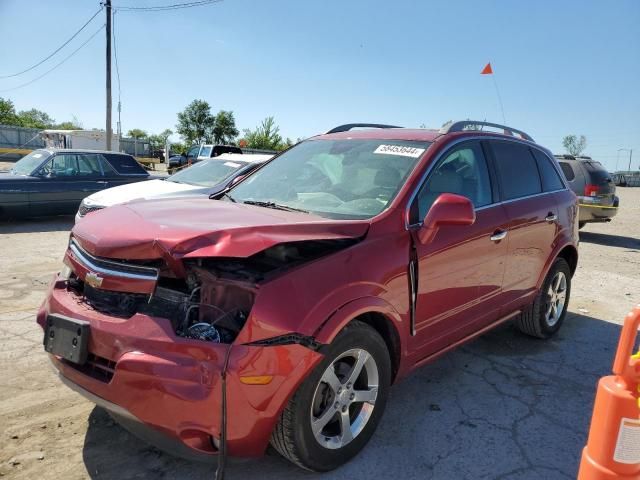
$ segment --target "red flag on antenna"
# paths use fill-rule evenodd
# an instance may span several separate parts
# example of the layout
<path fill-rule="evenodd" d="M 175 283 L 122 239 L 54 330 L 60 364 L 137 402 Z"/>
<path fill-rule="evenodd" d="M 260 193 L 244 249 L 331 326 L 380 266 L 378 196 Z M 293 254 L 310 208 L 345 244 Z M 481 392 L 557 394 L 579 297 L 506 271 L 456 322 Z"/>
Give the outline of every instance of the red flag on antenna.
<path fill-rule="evenodd" d="M 486 65 L 481 72 L 481 75 L 493 74 L 493 71 L 490 63 L 487 63 Z"/>

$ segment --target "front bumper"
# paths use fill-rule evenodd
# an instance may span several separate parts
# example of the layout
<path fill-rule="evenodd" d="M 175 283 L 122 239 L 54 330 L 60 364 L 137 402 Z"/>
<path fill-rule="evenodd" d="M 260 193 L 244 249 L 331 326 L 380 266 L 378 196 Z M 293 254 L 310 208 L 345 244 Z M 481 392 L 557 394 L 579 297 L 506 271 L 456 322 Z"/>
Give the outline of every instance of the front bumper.
<path fill-rule="evenodd" d="M 51 284 L 47 297 L 38 312 L 37 321 L 44 328 L 49 314 L 58 314 L 90 322 L 89 353 L 96 362 L 107 366 L 110 376 L 92 375 L 91 369 L 79 367 L 55 356 L 50 358 L 66 383 L 119 418 L 142 425 L 169 441 L 181 443 L 191 452 L 207 456 L 216 455 L 221 423 L 221 374 L 228 345 L 178 338 L 167 319 L 137 314 L 128 319 L 111 317 L 90 308 L 56 276 Z M 230 350 L 227 374 L 227 452 L 235 456 L 258 456 L 264 453 L 274 426 L 288 399 L 321 358 L 321 354 L 300 345 L 268 346 L 233 345 Z M 272 375 L 272 381 L 266 385 L 246 385 L 240 377 Z"/>

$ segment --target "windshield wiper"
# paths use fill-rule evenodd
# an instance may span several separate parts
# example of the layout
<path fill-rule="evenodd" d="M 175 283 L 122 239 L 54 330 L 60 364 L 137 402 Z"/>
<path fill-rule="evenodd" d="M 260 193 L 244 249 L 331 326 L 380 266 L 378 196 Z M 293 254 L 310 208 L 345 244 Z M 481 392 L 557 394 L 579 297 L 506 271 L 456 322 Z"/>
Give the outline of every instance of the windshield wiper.
<path fill-rule="evenodd" d="M 231 196 L 231 195 L 226 192 L 225 192 L 221 195 L 224 197 L 228 198 L 231 202 L 236 203 L 238 202 Z"/>
<path fill-rule="evenodd" d="M 305 213 L 309 213 L 307 210 L 295 208 L 289 206 L 268 201 L 261 201 L 247 200 L 242 203 L 252 205 L 280 210 L 287 211 L 292 211 Z"/>

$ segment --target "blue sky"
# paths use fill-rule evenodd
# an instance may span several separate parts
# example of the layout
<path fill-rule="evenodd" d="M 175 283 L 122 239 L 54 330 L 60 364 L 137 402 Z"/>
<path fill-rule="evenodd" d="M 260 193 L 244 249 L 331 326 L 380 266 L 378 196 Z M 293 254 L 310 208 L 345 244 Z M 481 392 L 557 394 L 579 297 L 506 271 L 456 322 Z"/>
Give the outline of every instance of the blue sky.
<path fill-rule="evenodd" d="M 177 113 L 195 98 L 207 100 L 214 110 L 233 110 L 239 128 L 255 127 L 265 116 L 274 115 L 284 137 L 308 137 L 339 124 L 358 121 L 391 123 L 404 126 L 439 126 L 447 120 L 473 118 L 502 122 L 501 114 L 491 78 L 478 73 L 491 60 L 503 100 L 507 123 L 528 132 L 540 143 L 559 153 L 563 136 L 570 133 L 587 135 L 588 153 L 614 169 L 618 148 L 633 148 L 636 167 L 640 162 L 640 0 L 597 1 L 593 0 L 479 1 L 251 0 L 226 0 L 217 4 L 169 12 L 139 13 L 121 11 L 116 14 L 116 34 L 122 89 L 123 131 L 136 127 L 152 132 L 175 127 Z M 104 13 L 95 19 L 70 46 L 38 69 L 15 78 L 0 80 L 0 96 L 13 100 L 18 109 L 40 108 L 61 122 L 75 115 L 86 128 L 104 127 L 104 32 L 59 68 L 30 86 L 10 91 L 3 91 L 30 80 L 60 61 L 103 23 Z M 97 0 L 0 0 L 0 75 L 16 72 L 35 63 L 61 44 L 99 8 Z M 166 5 L 187 0 L 113 0 L 114 6 Z M 117 101 L 117 84 L 114 73 L 114 107 Z M 621 167 L 629 152 L 620 152 Z"/>

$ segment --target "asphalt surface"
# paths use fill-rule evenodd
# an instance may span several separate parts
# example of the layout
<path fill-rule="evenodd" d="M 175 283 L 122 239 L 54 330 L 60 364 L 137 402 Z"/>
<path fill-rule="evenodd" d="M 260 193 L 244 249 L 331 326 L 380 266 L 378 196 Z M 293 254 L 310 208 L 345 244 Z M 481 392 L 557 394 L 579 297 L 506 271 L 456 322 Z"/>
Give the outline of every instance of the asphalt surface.
<path fill-rule="evenodd" d="M 640 299 L 640 189 L 618 189 L 622 206 L 619 216 L 610 224 L 588 225 L 581 234 L 580 261 L 574 281 L 569 313 L 559 334 L 547 342 L 523 336 L 512 325 L 506 324 L 426 366 L 392 388 L 387 410 L 373 439 L 357 458 L 338 470 L 322 475 L 322 479 L 369 479 L 386 478 L 421 479 L 560 479 L 576 477 L 581 450 L 586 440 L 597 379 L 610 371 L 623 317 Z M 179 460 L 141 442 L 114 423 L 108 415 L 59 383 L 42 352 L 41 333 L 33 318 L 49 278 L 58 266 L 67 241 L 70 218 L 0 225 L 0 270 L 5 273 L 0 281 L 0 396 L 0 476 L 19 479 L 78 478 L 108 479 L 161 478 L 201 479 L 214 477 L 213 466 Z M 272 453 L 258 460 L 229 460 L 226 479 L 285 479 L 319 477 L 294 466 Z M 234 422 L 232 404 L 229 421 Z"/>

